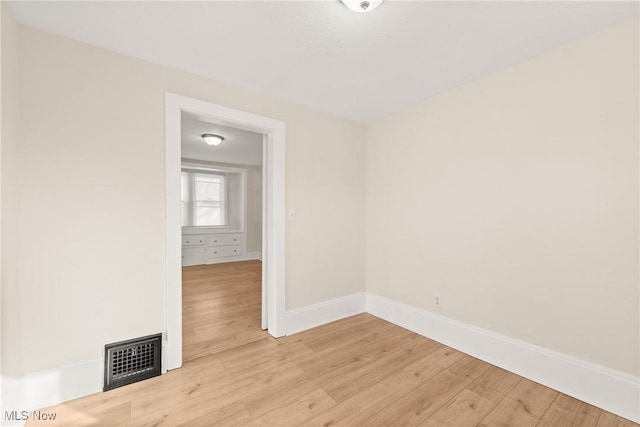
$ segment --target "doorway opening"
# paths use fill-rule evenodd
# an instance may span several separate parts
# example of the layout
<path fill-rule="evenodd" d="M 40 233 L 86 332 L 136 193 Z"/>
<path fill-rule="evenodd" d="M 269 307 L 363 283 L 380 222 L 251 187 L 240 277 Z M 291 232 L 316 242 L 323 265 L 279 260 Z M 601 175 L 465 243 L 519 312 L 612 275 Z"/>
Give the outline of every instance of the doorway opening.
<path fill-rule="evenodd" d="M 257 341 L 270 335 L 261 328 L 262 221 L 263 134 L 218 124 L 209 117 L 181 111 L 181 199 L 182 235 L 183 358 L 185 362 Z M 204 136 L 215 136 L 210 144 Z"/>
<path fill-rule="evenodd" d="M 166 188 L 166 266 L 167 270 L 166 305 L 167 323 L 163 367 L 164 371 L 181 367 L 183 359 L 183 323 L 182 278 L 183 248 L 186 264 L 195 263 L 214 270 L 220 262 L 236 256 L 252 259 L 256 251 L 249 252 L 248 232 L 246 210 L 247 199 L 239 196 L 247 187 L 250 171 L 246 168 L 200 159 L 188 159 L 190 153 L 182 152 L 184 118 L 197 119 L 212 126 L 255 134 L 262 137 L 262 158 L 261 189 L 262 196 L 261 269 L 258 264 L 244 266 L 258 274 L 262 278 L 260 324 L 272 337 L 284 336 L 284 289 L 284 159 L 285 125 L 281 121 L 174 94 L 166 93 L 165 98 L 166 153 L 165 164 Z M 190 194 L 195 194 L 194 186 L 200 186 L 200 193 L 210 191 L 208 203 L 197 205 L 183 199 L 185 184 Z M 217 191 L 222 188 L 227 188 L 224 197 Z M 255 249 L 255 229 L 251 249 Z M 185 217 L 188 226 L 183 229 Z M 202 213 L 199 218 L 194 209 Z"/>

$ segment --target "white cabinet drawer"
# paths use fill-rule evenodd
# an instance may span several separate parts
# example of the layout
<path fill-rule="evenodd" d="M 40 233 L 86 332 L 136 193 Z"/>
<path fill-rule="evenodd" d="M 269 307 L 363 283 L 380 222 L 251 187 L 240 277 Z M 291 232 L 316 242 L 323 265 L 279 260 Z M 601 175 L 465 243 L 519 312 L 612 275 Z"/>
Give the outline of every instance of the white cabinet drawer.
<path fill-rule="evenodd" d="M 208 245 L 211 247 L 217 246 L 236 245 L 240 245 L 242 242 L 242 234 L 219 234 L 217 235 L 209 236 L 208 241 Z"/>
<path fill-rule="evenodd" d="M 238 256 L 242 254 L 241 245 L 234 245 L 232 246 L 210 247 L 207 252 L 208 258 L 215 258 L 233 256 Z"/>
<path fill-rule="evenodd" d="M 197 246 L 206 245 L 207 240 L 207 236 L 201 235 L 183 235 L 182 238 L 182 246 L 184 247 L 193 246 Z"/>
<path fill-rule="evenodd" d="M 202 246 L 198 247 L 186 247 L 182 249 L 182 266 L 188 266 L 205 264 L 207 256 L 207 252 L 206 247 Z"/>

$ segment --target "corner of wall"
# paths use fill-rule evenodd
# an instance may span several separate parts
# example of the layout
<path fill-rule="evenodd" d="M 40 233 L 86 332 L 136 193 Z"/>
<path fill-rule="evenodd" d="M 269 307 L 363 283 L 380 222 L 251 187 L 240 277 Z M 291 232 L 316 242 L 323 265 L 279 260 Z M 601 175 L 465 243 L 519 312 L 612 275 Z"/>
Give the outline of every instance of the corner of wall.
<path fill-rule="evenodd" d="M 1 206 L 0 211 L 1 243 L 1 309 L 2 323 L 1 370 L 3 375 L 18 376 L 22 374 L 20 306 L 20 289 L 18 281 L 18 236 L 19 222 L 17 209 L 18 201 L 18 173 L 17 162 L 18 142 L 19 102 L 19 25 L 5 2 L 2 2 L 1 31 L 1 77 L 0 82 L 1 104 L 0 183 Z"/>
<path fill-rule="evenodd" d="M 552 350 L 537 346 L 442 316 L 405 304 L 372 294 L 366 294 L 366 311 L 373 315 L 499 367 L 638 423 L 640 419 L 640 378 L 581 360 Z"/>

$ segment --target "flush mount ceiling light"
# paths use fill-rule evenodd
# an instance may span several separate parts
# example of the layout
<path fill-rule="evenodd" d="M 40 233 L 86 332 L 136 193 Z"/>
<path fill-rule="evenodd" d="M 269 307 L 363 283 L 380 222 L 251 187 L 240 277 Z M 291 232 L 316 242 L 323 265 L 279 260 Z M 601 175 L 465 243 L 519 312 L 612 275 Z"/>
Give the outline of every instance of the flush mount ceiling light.
<path fill-rule="evenodd" d="M 341 0 L 343 4 L 353 11 L 361 13 L 371 11 L 377 8 L 381 4 L 383 0 Z"/>
<path fill-rule="evenodd" d="M 219 135 L 211 134 L 201 134 L 202 138 L 204 139 L 206 143 L 212 146 L 216 146 L 220 144 L 225 138 Z"/>

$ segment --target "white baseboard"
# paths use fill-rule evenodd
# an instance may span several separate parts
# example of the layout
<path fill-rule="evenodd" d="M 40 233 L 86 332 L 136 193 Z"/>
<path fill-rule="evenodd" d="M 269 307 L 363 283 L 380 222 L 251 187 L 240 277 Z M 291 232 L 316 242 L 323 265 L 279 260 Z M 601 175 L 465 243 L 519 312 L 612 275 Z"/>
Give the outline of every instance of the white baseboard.
<path fill-rule="evenodd" d="M 509 371 L 635 422 L 640 423 L 640 379 L 631 375 L 594 364 L 551 350 L 508 337 L 392 300 L 366 293 L 366 311 L 371 314 Z"/>
<path fill-rule="evenodd" d="M 207 259 L 206 264 L 228 263 L 233 262 L 237 262 L 261 259 L 261 252 L 249 252 L 239 256 L 214 258 L 212 259 Z"/>
<path fill-rule="evenodd" d="M 23 404 L 24 398 L 24 378 L 19 378 L 6 376 L 2 376 L 1 385 L 2 393 L 2 397 L 0 400 L 0 426 L 22 426 L 26 422 L 22 419 L 25 415 L 23 411 L 31 411 L 27 408 L 24 408 Z"/>
<path fill-rule="evenodd" d="M 3 397 L 2 408 L 2 425 L 23 425 L 25 421 L 16 422 L 5 419 L 5 411 L 17 411 L 18 415 L 25 411 L 32 411 L 102 391 L 104 368 L 102 359 L 97 359 L 25 375 L 19 378 L 2 378 Z"/>
<path fill-rule="evenodd" d="M 365 312 L 365 293 L 360 292 L 331 300 L 292 310 L 286 312 L 286 335 L 290 335 L 299 332 L 332 322 L 347 317 Z"/>
<path fill-rule="evenodd" d="M 511 338 L 402 303 L 368 293 L 361 292 L 324 302 L 292 310 L 286 313 L 287 336 L 295 333 L 361 313 L 366 312 L 485 361 L 635 422 L 640 422 L 640 378 L 600 366 L 551 350 Z M 4 420 L 5 411 L 30 411 L 102 391 L 103 362 L 99 359 L 27 375 L 21 378 L 2 378 L 2 425 L 23 425 L 25 421 L 17 422 Z"/>

